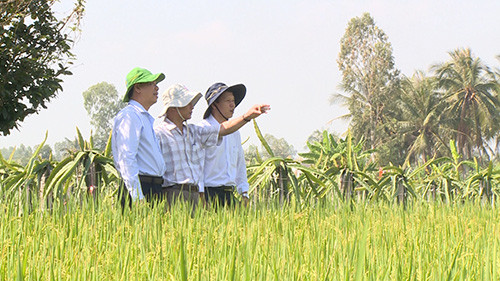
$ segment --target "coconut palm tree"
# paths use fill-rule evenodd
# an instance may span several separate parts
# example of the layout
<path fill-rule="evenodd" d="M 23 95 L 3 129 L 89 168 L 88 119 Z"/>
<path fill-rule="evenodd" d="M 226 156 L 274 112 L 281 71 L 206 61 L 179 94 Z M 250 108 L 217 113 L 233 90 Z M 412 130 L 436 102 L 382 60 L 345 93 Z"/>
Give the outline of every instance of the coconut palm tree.
<path fill-rule="evenodd" d="M 495 139 L 492 145 L 494 146 L 494 153 L 496 157 L 495 158 L 499 160 L 500 160 L 500 122 L 497 122 L 496 134 L 494 138 Z M 495 77 L 497 82 L 497 99 L 500 103 L 500 68 L 496 68 L 495 73 Z M 497 59 L 500 63 L 500 55 L 499 55 L 495 57 L 497 58 Z"/>
<path fill-rule="evenodd" d="M 400 120 L 396 123 L 399 130 L 399 134 L 402 135 L 407 147 L 407 155 L 405 161 L 407 164 L 412 158 L 416 163 L 419 159 L 422 162 L 426 162 L 427 158 L 437 154 L 442 150 L 447 147 L 447 141 L 445 137 L 446 127 L 442 125 L 446 121 L 442 113 L 443 111 L 444 103 L 440 103 L 440 94 L 436 91 L 437 87 L 437 80 L 433 77 L 426 77 L 425 73 L 421 71 L 417 71 L 411 78 L 406 77 L 402 80 L 401 87 L 401 97 L 399 106 L 401 113 Z"/>
<path fill-rule="evenodd" d="M 480 156 L 485 157 L 489 159 L 487 144 L 498 132 L 494 132 L 495 125 L 499 120 L 499 101 L 497 97 L 498 82 L 488 67 L 478 58 L 474 57 L 471 53 L 470 49 L 458 49 L 449 53 L 451 60 L 433 67 L 440 86 L 444 93 L 444 99 L 448 104 L 445 111 L 455 122 L 454 127 L 456 134 L 457 147 L 460 153 L 467 159 L 471 158 L 473 152 L 478 152 Z"/>

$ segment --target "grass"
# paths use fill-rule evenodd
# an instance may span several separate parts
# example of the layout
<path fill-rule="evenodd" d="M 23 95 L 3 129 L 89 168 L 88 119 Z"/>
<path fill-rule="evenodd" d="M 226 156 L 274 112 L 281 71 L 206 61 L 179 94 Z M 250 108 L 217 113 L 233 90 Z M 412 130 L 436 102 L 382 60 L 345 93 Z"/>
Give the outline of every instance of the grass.
<path fill-rule="evenodd" d="M 25 205 L 21 216 L 17 206 L 3 203 L 0 207 L 0 280 L 245 280 L 498 280 L 500 264 L 499 246 L 500 238 L 500 213 L 498 209 L 471 203 L 462 205 L 414 204 L 405 208 L 379 204 L 346 206 L 326 204 L 299 210 L 292 205 L 283 207 L 261 205 L 233 210 L 211 211 L 199 209 L 192 215 L 188 206 L 178 205 L 166 213 L 162 205 L 152 209 L 146 205 L 140 205 L 122 215 L 111 199 L 104 199 L 99 204 L 70 202 L 58 205 L 51 211 L 29 211 Z"/>

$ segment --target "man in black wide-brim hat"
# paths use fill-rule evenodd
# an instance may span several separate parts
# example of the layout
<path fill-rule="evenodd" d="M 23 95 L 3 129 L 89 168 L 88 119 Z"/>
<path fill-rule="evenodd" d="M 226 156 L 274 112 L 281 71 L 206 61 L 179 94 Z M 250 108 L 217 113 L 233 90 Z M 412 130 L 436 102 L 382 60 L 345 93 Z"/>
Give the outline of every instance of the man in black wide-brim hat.
<path fill-rule="evenodd" d="M 204 171 L 204 181 L 203 181 L 205 193 L 210 201 L 214 204 L 221 206 L 230 205 L 234 202 L 233 190 L 236 189 L 246 203 L 248 199 L 248 193 L 249 185 L 247 179 L 245 159 L 241 141 L 240 133 L 237 131 L 234 133 L 224 136 L 220 145 L 206 148 L 205 152 Z M 229 87 L 223 83 L 215 83 L 206 91 L 205 98 L 207 101 L 208 107 L 204 115 L 204 120 L 200 123 L 209 126 L 216 126 L 232 118 L 236 107 L 240 104 L 246 94 L 246 87 L 242 84 L 237 84 Z M 244 114 L 242 118 L 247 122 L 251 121 Z"/>

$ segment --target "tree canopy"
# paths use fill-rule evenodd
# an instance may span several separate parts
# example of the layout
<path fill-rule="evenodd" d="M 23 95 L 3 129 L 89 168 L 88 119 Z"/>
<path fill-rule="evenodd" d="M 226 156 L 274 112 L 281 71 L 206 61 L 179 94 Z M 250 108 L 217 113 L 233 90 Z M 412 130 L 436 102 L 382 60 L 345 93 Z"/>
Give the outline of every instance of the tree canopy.
<path fill-rule="evenodd" d="M 341 99 L 350 111 L 349 115 L 344 117 L 350 118 L 350 124 L 353 135 L 365 137 L 367 148 L 373 149 L 385 142 L 388 134 L 388 120 L 396 102 L 393 97 L 396 93 L 396 87 L 399 81 L 399 71 L 395 68 L 391 45 L 385 32 L 375 25 L 374 20 L 367 12 L 360 17 L 351 19 L 341 40 L 341 49 L 337 61 L 339 69 L 342 73 L 342 79 L 341 88 L 346 95 L 336 94 L 333 99 Z"/>
<path fill-rule="evenodd" d="M 275 156 L 286 158 L 294 158 L 297 153 L 296 149 L 283 138 L 278 138 L 271 134 L 266 134 L 263 136 L 270 148 L 273 152 Z M 258 153 L 264 160 L 270 157 L 269 153 L 268 153 L 262 144 L 259 151 L 258 145 L 251 145 L 247 146 L 249 147 L 245 150 L 245 157 L 248 165 L 252 160 L 256 158 Z"/>
<path fill-rule="evenodd" d="M 74 9 L 66 18 L 57 19 L 52 10 L 52 5 L 57 1 L 51 0 L 40 0 L 36 1 L 20 0 L 1 1 L 0 8 L 0 131 L 3 135 L 8 135 L 13 128 L 18 128 L 19 124 L 29 115 L 47 107 L 47 102 L 56 96 L 57 92 L 62 90 L 62 76 L 71 74 L 69 67 L 74 57 L 71 51 L 72 40 L 70 34 L 76 27 L 83 13 L 84 0 L 77 0 Z"/>
<path fill-rule="evenodd" d="M 472 155 L 472 153 L 475 149 L 480 155 L 486 155 L 493 150 L 491 148 L 488 152 L 488 147 L 487 143 L 492 140 L 498 135 L 500 119 L 498 93 L 499 83 L 492 71 L 478 58 L 473 56 L 470 49 L 457 49 L 449 53 L 450 60 L 442 64 L 437 65 L 433 67 L 438 78 L 440 87 L 443 91 L 443 98 L 447 104 L 446 111 L 454 123 L 453 125 L 456 132 L 457 147 L 462 155 L 469 159 Z"/>
<path fill-rule="evenodd" d="M 106 143 L 112 128 L 112 120 L 117 113 L 124 107 L 126 106 L 126 103 L 122 102 L 117 90 L 116 90 L 115 86 L 106 82 L 102 82 L 92 86 L 83 93 L 84 102 L 84 106 L 91 120 L 91 124 L 94 131 L 94 144 L 96 148 L 104 149 Z"/>
<path fill-rule="evenodd" d="M 331 101 L 336 102 L 340 100 L 349 110 L 349 114 L 342 116 L 350 121 L 349 126 L 354 138 L 365 140 L 365 149 L 373 149 L 372 160 L 378 160 L 381 165 L 424 162 L 432 157 L 449 156 L 450 148 L 450 141 L 455 143 L 458 151 L 466 160 L 476 157 L 480 160 L 488 160 L 499 151 L 500 119 L 499 102 L 500 82 L 500 69 L 493 70 L 472 54 L 469 48 L 459 48 L 449 53 L 450 57 L 448 61 L 432 66 L 430 76 L 420 70 L 409 76 L 401 76 L 394 64 L 391 45 L 383 31 L 375 25 L 374 19 L 366 13 L 359 17 L 351 19 L 341 40 L 341 48 L 337 62 L 342 75 L 341 89 L 343 93 L 333 95 Z"/>

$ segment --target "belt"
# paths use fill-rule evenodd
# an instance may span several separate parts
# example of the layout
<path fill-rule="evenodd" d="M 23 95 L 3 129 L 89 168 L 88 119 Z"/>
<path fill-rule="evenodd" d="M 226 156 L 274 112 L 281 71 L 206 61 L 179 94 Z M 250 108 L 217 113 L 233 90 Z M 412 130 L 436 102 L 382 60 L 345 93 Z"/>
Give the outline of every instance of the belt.
<path fill-rule="evenodd" d="M 167 185 L 166 189 L 180 189 L 189 191 L 193 191 L 198 192 L 199 190 L 199 189 L 198 185 L 192 184 L 174 184 L 176 185 L 168 186 Z"/>
<path fill-rule="evenodd" d="M 225 192 L 232 192 L 233 190 L 233 186 L 216 186 L 214 187 L 204 187 L 207 189 L 216 189 L 223 190 Z"/>
<path fill-rule="evenodd" d="M 163 178 L 161 177 L 155 176 L 143 175 L 139 175 L 140 182 L 142 183 L 159 184 L 163 184 Z"/>

